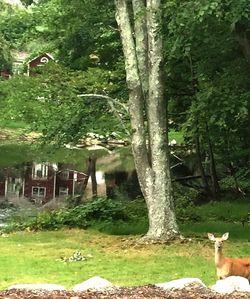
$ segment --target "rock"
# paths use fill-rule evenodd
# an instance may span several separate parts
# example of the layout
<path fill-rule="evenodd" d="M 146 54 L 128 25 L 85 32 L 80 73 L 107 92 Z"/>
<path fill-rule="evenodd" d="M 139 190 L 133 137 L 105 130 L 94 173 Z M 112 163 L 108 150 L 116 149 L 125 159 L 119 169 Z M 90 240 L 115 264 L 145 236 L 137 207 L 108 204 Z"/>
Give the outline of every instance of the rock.
<path fill-rule="evenodd" d="M 177 144 L 177 141 L 174 139 L 170 141 L 169 144 L 171 146 L 173 146 Z"/>
<path fill-rule="evenodd" d="M 63 286 L 58 285 L 54 284 L 15 284 L 17 285 L 13 285 L 7 288 L 7 290 L 16 289 L 34 290 L 41 290 L 54 291 L 58 290 L 57 291 L 65 290 L 67 289 Z"/>
<path fill-rule="evenodd" d="M 163 283 L 154 284 L 158 287 L 160 287 L 166 289 L 181 289 L 190 287 L 201 288 L 207 288 L 206 286 L 200 279 L 196 278 L 181 278 L 183 279 L 179 279 Z"/>
<path fill-rule="evenodd" d="M 94 289 L 99 290 L 112 287 L 113 285 L 112 283 L 105 279 L 98 276 L 95 276 L 81 283 L 74 286 L 72 290 L 78 292 L 85 291 L 89 289 Z"/>
<path fill-rule="evenodd" d="M 220 280 L 217 281 L 215 285 L 213 285 L 211 289 L 216 292 L 221 293 L 231 293 L 236 291 L 239 292 L 250 292 L 250 285 L 248 279 L 243 277 L 237 276 L 231 276 L 224 279 Z"/>

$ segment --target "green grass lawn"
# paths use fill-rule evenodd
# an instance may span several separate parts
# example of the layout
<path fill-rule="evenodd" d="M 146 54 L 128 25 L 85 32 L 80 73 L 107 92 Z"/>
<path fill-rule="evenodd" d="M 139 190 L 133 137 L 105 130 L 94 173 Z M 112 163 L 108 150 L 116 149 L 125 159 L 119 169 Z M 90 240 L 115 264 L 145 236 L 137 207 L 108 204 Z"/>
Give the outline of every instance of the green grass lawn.
<path fill-rule="evenodd" d="M 29 231 L 12 233 L 0 236 L 0 246 L 1 250 L 0 261 L 0 290 L 13 284 L 20 283 L 54 283 L 63 285 L 69 288 L 91 277 L 98 275 L 109 280 L 116 285 L 127 286 L 151 284 L 187 277 L 196 277 L 201 279 L 206 285 L 210 286 L 216 282 L 216 274 L 214 262 L 214 244 L 206 238 L 209 231 L 219 237 L 226 232 L 230 232 L 230 238 L 225 243 L 224 250 L 225 256 L 236 257 L 250 257 L 250 222 L 241 223 L 241 219 L 249 212 L 249 198 L 244 201 L 225 201 L 215 202 L 193 207 L 193 213 L 199 213 L 202 217 L 200 222 L 180 222 L 180 231 L 186 238 L 184 242 L 178 241 L 170 244 L 142 245 L 137 242 L 141 235 L 147 232 L 147 221 L 145 217 L 145 205 L 144 201 L 127 202 L 127 213 L 133 212 L 136 216 L 134 220 L 126 222 L 122 221 L 105 221 L 94 226 L 95 229 L 82 230 L 78 229 L 66 229 L 54 231 L 33 232 Z M 85 256 L 92 255 L 86 261 L 66 263 L 59 259 L 71 257 L 75 251 L 80 251 Z"/>
<path fill-rule="evenodd" d="M 138 236 L 118 236 L 110 235 L 91 230 L 81 230 L 74 229 L 46 232 L 18 232 L 0 237 L 0 246 L 1 250 L 0 261 L 0 290 L 13 284 L 20 283 L 54 283 L 63 285 L 69 288 L 93 276 L 98 275 L 103 277 L 118 285 L 125 286 L 139 285 L 162 282 L 185 277 L 197 277 L 202 279 L 205 284 L 212 285 L 216 279 L 213 258 L 213 245 L 206 237 L 206 233 L 200 233 L 200 238 L 194 238 L 190 241 L 182 243 L 178 242 L 168 245 L 142 245 L 137 243 Z M 231 239 L 225 243 L 225 252 L 233 256 L 250 256 L 249 240 L 245 239 Z M 70 257 L 78 249 L 84 256 L 91 255 L 86 261 L 66 263 L 60 261 L 60 257 Z M 185 233 L 188 237 L 188 227 L 185 227 Z"/>

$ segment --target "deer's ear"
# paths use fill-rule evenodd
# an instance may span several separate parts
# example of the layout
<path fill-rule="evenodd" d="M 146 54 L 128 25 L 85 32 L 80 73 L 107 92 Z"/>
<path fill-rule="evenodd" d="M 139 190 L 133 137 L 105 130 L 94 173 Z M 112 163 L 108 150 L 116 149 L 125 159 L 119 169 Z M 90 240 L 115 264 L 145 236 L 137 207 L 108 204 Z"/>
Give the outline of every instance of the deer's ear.
<path fill-rule="evenodd" d="M 215 241 L 215 238 L 213 234 L 209 233 L 208 232 L 208 236 L 209 240 L 214 241 Z"/>
<path fill-rule="evenodd" d="M 222 239 L 224 241 L 228 239 L 229 235 L 228 231 L 227 233 L 223 234 Z"/>

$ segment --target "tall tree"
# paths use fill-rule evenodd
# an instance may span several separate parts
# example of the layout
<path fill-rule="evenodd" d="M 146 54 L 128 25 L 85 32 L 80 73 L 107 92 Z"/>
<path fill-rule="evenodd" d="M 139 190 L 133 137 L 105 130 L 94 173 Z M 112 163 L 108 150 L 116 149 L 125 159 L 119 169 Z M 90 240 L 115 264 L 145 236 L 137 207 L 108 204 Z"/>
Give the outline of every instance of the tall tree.
<path fill-rule="evenodd" d="M 163 51 L 162 52 L 161 4 L 161 0 L 134 0 L 130 1 L 122 0 L 115 0 L 116 10 L 116 18 L 119 26 L 125 61 L 126 77 L 129 94 L 129 108 L 131 121 L 132 139 L 132 147 L 136 168 L 141 189 L 147 204 L 149 219 L 149 229 L 145 237 L 147 239 L 173 239 L 178 235 L 179 231 L 176 221 L 174 210 L 169 160 L 169 156 L 167 136 L 167 103 L 163 91 L 162 69 Z"/>

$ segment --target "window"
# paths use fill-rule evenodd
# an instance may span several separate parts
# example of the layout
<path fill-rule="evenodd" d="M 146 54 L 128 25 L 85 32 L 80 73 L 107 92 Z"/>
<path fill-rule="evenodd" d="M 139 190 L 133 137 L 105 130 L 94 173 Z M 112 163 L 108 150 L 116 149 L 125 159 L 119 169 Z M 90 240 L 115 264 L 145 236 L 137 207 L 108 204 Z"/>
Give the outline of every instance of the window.
<path fill-rule="evenodd" d="M 12 193 L 19 194 L 21 192 L 22 186 L 22 182 L 21 178 L 14 178 L 10 177 L 8 178 L 7 187 L 7 193 Z"/>
<path fill-rule="evenodd" d="M 32 178 L 35 179 L 46 179 L 48 176 L 48 166 L 44 163 L 40 163 L 42 164 L 34 164 L 32 170 Z"/>
<path fill-rule="evenodd" d="M 59 187 L 59 196 L 67 196 L 68 194 L 68 188 L 66 187 Z"/>
<path fill-rule="evenodd" d="M 46 188 L 44 187 L 32 187 L 32 196 L 34 197 L 45 198 L 46 194 Z"/>
<path fill-rule="evenodd" d="M 17 61 L 13 63 L 12 71 L 14 75 L 19 75 L 24 73 L 24 66 L 23 62 L 19 62 Z"/>

